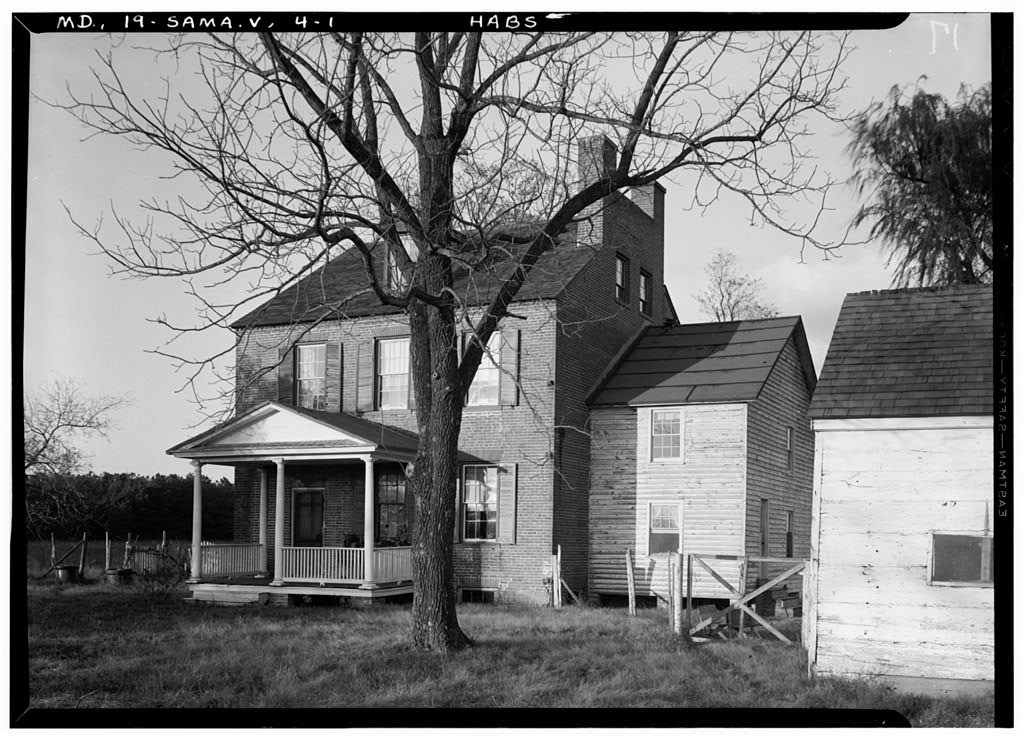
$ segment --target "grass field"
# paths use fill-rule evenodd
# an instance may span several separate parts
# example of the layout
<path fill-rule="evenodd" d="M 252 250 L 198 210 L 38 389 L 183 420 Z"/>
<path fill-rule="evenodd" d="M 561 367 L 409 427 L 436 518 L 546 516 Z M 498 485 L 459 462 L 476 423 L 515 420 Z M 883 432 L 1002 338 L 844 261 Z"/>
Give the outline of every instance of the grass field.
<path fill-rule="evenodd" d="M 183 589 L 165 597 L 105 584 L 60 587 L 49 579 L 28 585 L 30 704 L 38 708 L 111 707 L 771 707 L 802 707 L 895 709 L 921 726 L 984 726 L 993 724 L 992 703 L 980 700 L 941 700 L 897 694 L 875 683 L 806 678 L 800 648 L 759 640 L 715 642 L 695 646 L 672 637 L 667 628 L 664 611 L 647 611 L 632 619 L 623 610 L 568 607 L 560 610 L 473 605 L 460 607 L 460 622 L 477 643 L 469 651 L 450 658 L 411 651 L 406 644 L 410 614 L 407 606 L 392 605 L 369 610 L 345 607 L 245 608 L 194 607 L 182 602 Z"/>

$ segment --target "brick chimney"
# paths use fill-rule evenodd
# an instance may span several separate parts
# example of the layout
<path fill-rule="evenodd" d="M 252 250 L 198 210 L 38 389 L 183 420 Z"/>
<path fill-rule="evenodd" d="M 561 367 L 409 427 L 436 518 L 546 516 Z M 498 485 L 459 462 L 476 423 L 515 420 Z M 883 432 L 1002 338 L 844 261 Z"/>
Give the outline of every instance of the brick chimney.
<path fill-rule="evenodd" d="M 616 168 L 617 149 L 614 143 L 603 134 L 598 134 L 579 139 L 578 144 L 578 172 L 581 185 L 589 184 L 607 175 Z"/>

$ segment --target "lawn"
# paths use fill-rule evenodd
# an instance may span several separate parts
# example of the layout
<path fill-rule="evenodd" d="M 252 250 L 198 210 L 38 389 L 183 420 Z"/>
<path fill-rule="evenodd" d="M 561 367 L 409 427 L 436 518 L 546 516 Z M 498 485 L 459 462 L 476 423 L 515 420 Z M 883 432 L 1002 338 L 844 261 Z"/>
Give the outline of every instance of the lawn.
<path fill-rule="evenodd" d="M 691 645 L 670 635 L 663 609 L 629 618 L 623 610 L 570 607 L 562 609 L 464 605 L 459 618 L 476 643 L 470 651 L 450 657 L 412 651 L 406 645 L 410 616 L 408 606 L 390 605 L 370 610 L 340 606 L 278 608 L 189 606 L 182 601 L 183 589 L 166 596 L 105 584 L 59 586 L 49 580 L 28 585 L 30 704 L 35 708 L 118 707 L 791 707 L 896 709 L 916 725 L 984 726 L 993 724 L 992 703 L 978 700 L 939 700 L 897 694 L 875 683 L 807 678 L 800 648 L 755 639 Z"/>

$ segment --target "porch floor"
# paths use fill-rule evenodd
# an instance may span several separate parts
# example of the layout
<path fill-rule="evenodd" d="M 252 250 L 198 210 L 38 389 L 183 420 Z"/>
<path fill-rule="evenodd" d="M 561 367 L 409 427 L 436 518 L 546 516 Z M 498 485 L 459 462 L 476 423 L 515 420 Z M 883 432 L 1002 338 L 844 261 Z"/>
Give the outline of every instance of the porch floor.
<path fill-rule="evenodd" d="M 380 583 L 375 589 L 363 589 L 357 584 L 334 584 L 286 583 L 280 586 L 270 586 L 270 577 L 258 578 L 253 575 L 210 578 L 197 583 L 188 583 L 193 600 L 213 603 L 232 604 L 259 603 L 263 596 L 276 595 L 284 595 L 331 596 L 374 600 L 410 594 L 414 591 L 412 581 Z"/>

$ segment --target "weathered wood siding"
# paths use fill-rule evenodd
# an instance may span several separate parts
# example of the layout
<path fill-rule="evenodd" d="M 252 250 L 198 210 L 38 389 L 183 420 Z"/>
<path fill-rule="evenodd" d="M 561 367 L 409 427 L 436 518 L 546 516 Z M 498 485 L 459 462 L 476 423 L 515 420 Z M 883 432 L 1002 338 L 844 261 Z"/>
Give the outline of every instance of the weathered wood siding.
<path fill-rule="evenodd" d="M 818 430 L 816 440 L 819 458 L 814 481 L 817 520 L 813 555 L 817 573 L 815 585 L 805 598 L 813 615 L 805 632 L 815 672 L 825 674 L 989 680 L 993 678 L 993 589 L 985 586 L 946 586 L 930 584 L 932 532 L 984 533 L 990 530 L 993 469 L 991 418 L 979 418 L 974 427 L 947 427 L 964 423 L 964 418 L 913 419 L 913 426 L 935 424 L 932 429 L 893 429 L 891 419 L 886 429 Z M 830 426 L 865 427 L 866 421 L 831 421 Z"/>
<path fill-rule="evenodd" d="M 742 404 L 689 405 L 682 408 L 682 461 L 652 461 L 650 457 L 651 408 L 611 408 L 592 411 L 593 440 L 590 505 L 590 590 L 597 593 L 625 593 L 627 589 L 624 553 L 627 547 L 633 551 L 637 594 L 666 596 L 667 590 L 667 553 L 648 555 L 650 503 L 680 503 L 684 553 L 741 555 L 743 551 L 743 522 L 746 481 L 746 404 Z M 708 575 L 694 567 L 694 597 L 725 598 L 728 592 Z M 738 563 L 714 561 L 711 566 L 730 582 L 738 582 Z"/>
<path fill-rule="evenodd" d="M 752 555 L 760 555 L 761 499 L 768 499 L 769 522 L 768 555 L 783 558 L 786 553 L 787 512 L 793 512 L 793 557 L 807 559 L 810 553 L 811 513 L 813 487 L 814 437 L 807 415 L 811 394 L 800 363 L 794 339 L 790 337 L 758 397 L 749 407 L 747 453 L 746 551 Z M 788 468 L 786 427 L 794 428 L 794 457 L 792 471 Z M 771 576 L 782 573 L 786 568 L 784 564 L 765 565 L 766 573 Z M 760 575 L 760 565 L 751 565 L 747 585 L 753 584 Z M 791 590 L 801 588 L 802 578 L 798 576 L 788 580 L 785 585 Z"/>

